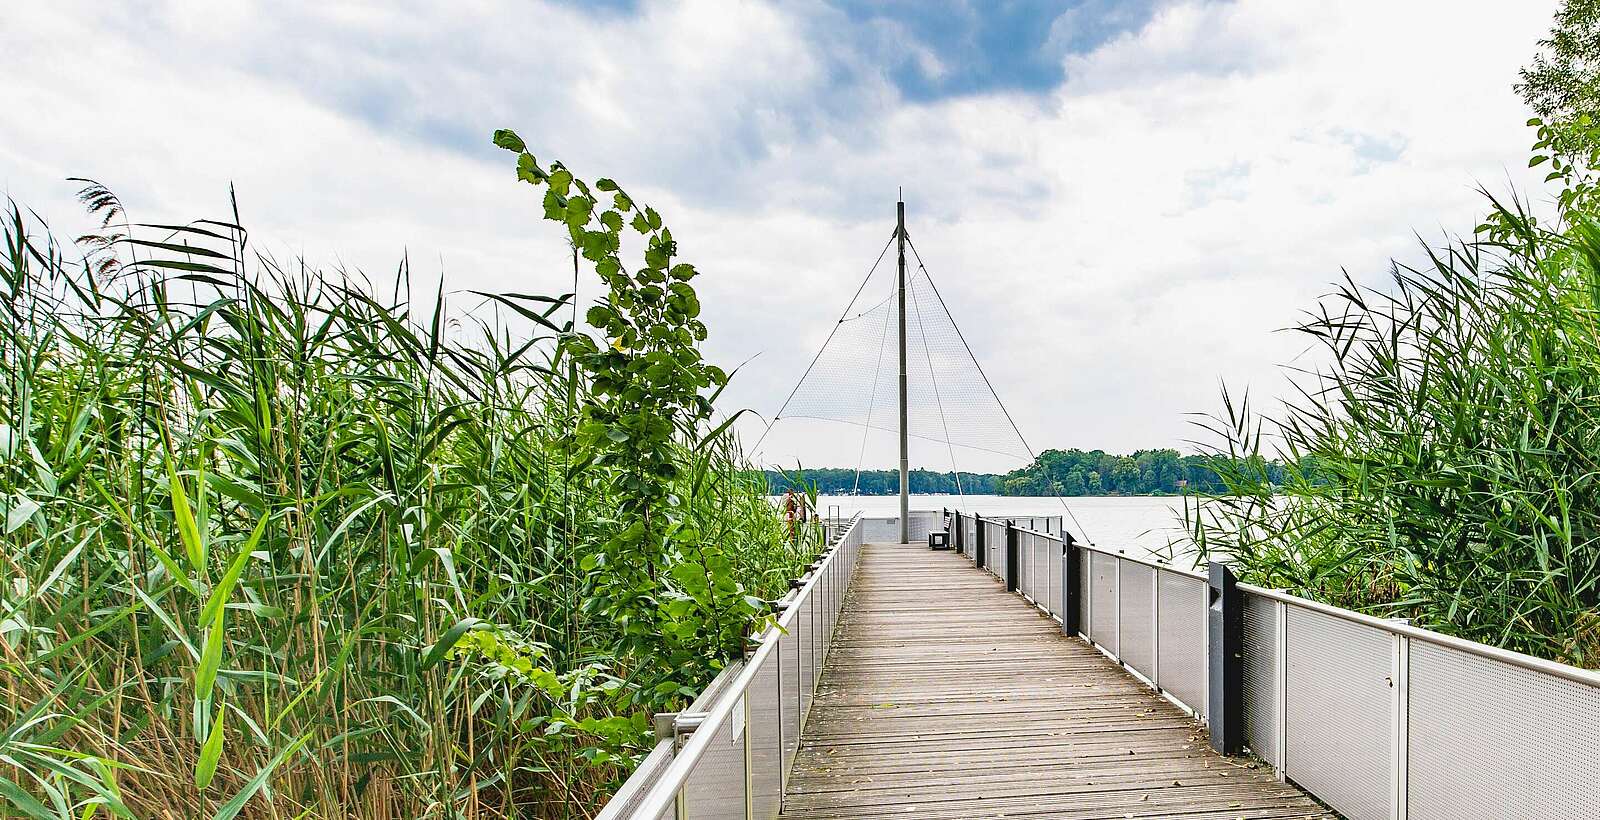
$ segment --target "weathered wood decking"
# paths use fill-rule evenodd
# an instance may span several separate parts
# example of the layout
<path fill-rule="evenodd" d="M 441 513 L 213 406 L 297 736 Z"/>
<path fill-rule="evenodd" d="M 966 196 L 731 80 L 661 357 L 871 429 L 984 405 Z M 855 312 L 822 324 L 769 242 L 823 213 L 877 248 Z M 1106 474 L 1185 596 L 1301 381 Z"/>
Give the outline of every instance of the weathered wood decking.
<path fill-rule="evenodd" d="M 1264 768 L 1218 756 L 1209 749 L 1204 732 L 1180 709 L 1151 692 L 1094 648 L 1061 635 L 1059 626 L 960 556 L 915 545 L 868 544 L 863 553 L 791 776 L 782 817 L 794 820 L 883 817 L 948 818 L 1318 818 L 1335 816 Z"/>

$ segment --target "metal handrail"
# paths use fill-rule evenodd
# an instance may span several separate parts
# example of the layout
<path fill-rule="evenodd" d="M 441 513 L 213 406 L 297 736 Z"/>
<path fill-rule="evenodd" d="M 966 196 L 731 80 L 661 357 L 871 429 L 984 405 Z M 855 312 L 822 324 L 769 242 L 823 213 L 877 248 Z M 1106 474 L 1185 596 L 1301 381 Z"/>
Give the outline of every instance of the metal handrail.
<path fill-rule="evenodd" d="M 1129 555 L 1120 549 L 1115 551 L 1097 545 L 1075 542 L 1074 546 L 1079 549 L 1114 557 L 1164 571 L 1187 576 L 1200 580 L 1207 580 L 1205 574 L 1195 570 L 1184 569 L 1159 559 L 1147 559 Z M 1020 527 L 1014 527 L 1020 532 L 1027 533 L 1062 544 L 1062 539 L 1058 536 Z"/>
<path fill-rule="evenodd" d="M 1241 582 L 1237 585 L 1240 590 L 1267 599 L 1295 606 L 1354 623 L 1507 664 L 1531 671 L 1547 674 L 1578 684 L 1600 688 L 1600 671 L 1585 669 L 1435 631 L 1403 622 L 1362 613 L 1294 595 L 1288 592 Z M 1077 548 L 1200 580 L 1207 580 L 1207 576 L 1201 572 L 1179 568 L 1163 561 L 1141 558 L 1089 544 L 1074 544 Z M 1060 537 L 1016 526 L 1018 532 L 1024 532 L 1061 543 Z"/>
<path fill-rule="evenodd" d="M 1281 590 L 1270 589 L 1241 582 L 1236 585 L 1241 591 L 1383 631 L 1557 677 L 1579 684 L 1600 688 L 1600 672 L 1580 668 L 1412 625 L 1401 621 L 1381 618 L 1294 595 Z"/>
<path fill-rule="evenodd" d="M 787 633 L 786 624 L 792 624 L 800 607 L 790 606 L 777 620 L 777 628 L 770 628 L 763 633 L 760 644 L 734 679 L 704 713 L 699 725 L 675 755 L 673 760 L 660 775 L 640 803 L 642 816 L 655 817 L 675 803 L 716 734 L 731 717 L 735 706 L 740 705 L 764 662 L 778 647 L 782 635 Z M 792 601 L 798 601 L 812 593 L 826 570 L 841 555 L 836 546 L 844 543 L 861 523 L 862 517 L 859 513 L 834 543 L 829 546 L 821 562 L 807 569 L 804 584 L 790 596 Z"/>

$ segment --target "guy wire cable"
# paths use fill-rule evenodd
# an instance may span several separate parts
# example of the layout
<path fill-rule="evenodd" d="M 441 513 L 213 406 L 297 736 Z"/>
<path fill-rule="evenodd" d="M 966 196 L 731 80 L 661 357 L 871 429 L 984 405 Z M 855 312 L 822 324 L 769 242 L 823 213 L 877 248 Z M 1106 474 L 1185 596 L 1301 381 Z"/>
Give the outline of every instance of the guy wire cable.
<path fill-rule="evenodd" d="M 1038 457 L 1018 427 L 1001 400 L 956 323 L 924 263 L 911 240 L 907 237 L 907 245 L 911 248 L 919 268 L 927 280 L 968 355 L 1014 432 L 1032 460 L 1037 461 Z M 1093 545 L 1094 541 L 1083 527 L 1064 498 L 1056 494 L 1057 499 L 1089 544 Z"/>
<path fill-rule="evenodd" d="M 752 453 L 756 452 L 776 422 L 782 418 L 782 413 L 802 385 L 845 320 L 853 306 L 895 239 L 896 235 L 892 234 L 865 277 L 833 328 L 791 392 L 767 426 L 762 435 L 751 449 Z"/>

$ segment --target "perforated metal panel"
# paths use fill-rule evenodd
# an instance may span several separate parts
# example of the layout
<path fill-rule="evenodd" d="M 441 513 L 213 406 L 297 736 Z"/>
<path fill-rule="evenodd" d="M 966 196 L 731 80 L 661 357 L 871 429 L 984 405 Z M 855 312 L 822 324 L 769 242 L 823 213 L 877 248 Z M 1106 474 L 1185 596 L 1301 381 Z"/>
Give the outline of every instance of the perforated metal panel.
<path fill-rule="evenodd" d="M 1062 551 L 1061 544 L 1053 540 L 1045 540 L 1044 547 L 1046 554 L 1046 559 L 1043 565 L 1047 579 L 1045 593 L 1046 597 L 1043 602 L 1052 614 L 1063 618 L 1061 589 L 1062 577 L 1061 565 L 1062 557 Z"/>
<path fill-rule="evenodd" d="M 1092 585 L 1091 616 L 1094 640 L 1115 656 L 1119 650 L 1116 621 L 1118 613 L 1118 593 L 1116 577 L 1118 560 L 1115 556 L 1107 555 L 1096 552 L 1091 557 Z"/>
<path fill-rule="evenodd" d="M 1037 587 L 1039 579 L 1037 556 L 1037 537 L 1031 532 L 1019 533 L 1019 551 L 1027 570 L 1022 575 L 1026 584 L 1021 587 L 1024 593 L 1031 599 L 1037 601 L 1039 597 Z"/>
<path fill-rule="evenodd" d="M 1035 542 L 1036 538 L 1031 532 L 1019 532 L 1019 559 L 1024 566 L 1024 570 L 1021 576 L 1023 583 L 1018 586 L 1030 599 L 1038 600 L 1036 585 L 1039 583 Z"/>
<path fill-rule="evenodd" d="M 1291 605 L 1287 610 L 1287 743 L 1284 767 L 1289 777 L 1351 820 L 1370 820 L 1389 817 L 1392 799 L 1391 718 L 1393 639 L 1388 632 Z"/>
<path fill-rule="evenodd" d="M 784 756 L 783 764 L 785 772 L 791 766 L 797 750 L 801 724 L 799 708 L 801 683 L 800 666 L 800 653 L 801 637 L 798 633 L 801 629 L 796 620 L 786 625 L 787 633 L 780 638 L 779 651 L 780 660 L 779 665 L 782 720 L 782 740 Z"/>
<path fill-rule="evenodd" d="M 911 543 L 925 543 L 930 531 L 943 530 L 943 513 L 939 511 L 911 511 L 909 517 L 908 537 Z"/>
<path fill-rule="evenodd" d="M 1277 713 L 1278 679 L 1277 636 L 1278 603 L 1246 593 L 1243 597 L 1243 652 L 1242 663 L 1244 727 L 1246 744 L 1255 755 L 1269 762 L 1275 762 L 1277 751 Z"/>
<path fill-rule="evenodd" d="M 818 660 L 819 679 L 832 643 L 833 631 L 836 620 L 836 582 L 838 566 L 830 561 L 824 569 L 824 577 L 818 591 L 819 621 L 821 629 L 819 633 L 820 654 Z"/>
<path fill-rule="evenodd" d="M 1409 753 L 1409 816 L 1418 819 L 1476 817 L 1515 818 L 1600 818 L 1600 689 L 1413 639 L 1410 644 Z"/>
<path fill-rule="evenodd" d="M 815 596 L 806 593 L 801 599 L 800 616 L 796 622 L 804 625 L 800 633 L 801 642 L 800 677 L 800 720 L 802 733 L 807 722 L 813 697 L 817 670 L 815 614 Z"/>
<path fill-rule="evenodd" d="M 1005 529 L 1003 525 L 985 521 L 985 544 L 987 555 L 985 564 L 987 569 L 997 577 L 1002 578 L 1006 577 L 1005 561 L 1006 557 L 1005 538 Z"/>
<path fill-rule="evenodd" d="M 1119 559 L 1121 563 L 1120 618 L 1120 659 L 1147 678 L 1153 678 L 1155 667 L 1155 623 L 1153 578 L 1155 569 L 1124 559 Z"/>
<path fill-rule="evenodd" d="M 993 524 L 988 537 L 993 561 L 992 565 L 995 569 L 997 577 L 1004 579 L 1009 571 L 1008 560 L 1009 556 L 1006 546 L 1006 528 L 1004 524 Z"/>
<path fill-rule="evenodd" d="M 814 601 L 815 650 L 817 667 L 820 673 L 825 656 L 830 630 L 831 608 L 831 582 L 832 562 L 825 562 L 817 572 L 817 582 L 812 594 Z"/>
<path fill-rule="evenodd" d="M 1164 570 L 1158 570 L 1159 639 L 1158 646 L 1161 688 L 1203 717 L 1207 712 L 1207 660 L 1206 583 L 1196 578 Z"/>
<path fill-rule="evenodd" d="M 865 542 L 897 542 L 899 537 L 899 518 L 895 517 L 884 517 L 862 518 L 860 524 L 863 529 L 862 534 Z"/>
<path fill-rule="evenodd" d="M 775 818 L 781 808 L 783 763 L 780 736 L 779 656 L 775 653 L 769 653 L 758 668 L 746 696 L 749 702 L 749 715 L 746 729 L 750 746 L 750 782 L 752 817 L 764 820 Z"/>
<path fill-rule="evenodd" d="M 1036 600 L 1050 610 L 1056 605 L 1051 602 L 1051 591 L 1059 581 L 1058 565 L 1055 560 L 1060 551 L 1053 540 L 1041 535 L 1036 537 Z"/>
<path fill-rule="evenodd" d="M 1086 550 L 1078 550 L 1079 570 L 1079 624 L 1085 635 L 1092 639 L 1093 635 L 1092 620 L 1090 616 L 1091 595 L 1093 586 L 1091 562 L 1091 553 Z"/>
<path fill-rule="evenodd" d="M 696 763 L 684 787 L 686 817 L 695 820 L 743 820 L 746 816 L 746 795 L 744 746 L 747 735 L 743 721 L 724 720 L 715 731 L 709 746 Z M 740 731 L 734 732 L 736 721 Z"/>
<path fill-rule="evenodd" d="M 674 758 L 673 743 L 669 738 L 659 741 L 621 788 L 604 806 L 597 820 L 622 820 L 635 817 L 645 810 L 644 799 Z M 663 817 L 674 818 L 674 810 L 670 805 Z"/>

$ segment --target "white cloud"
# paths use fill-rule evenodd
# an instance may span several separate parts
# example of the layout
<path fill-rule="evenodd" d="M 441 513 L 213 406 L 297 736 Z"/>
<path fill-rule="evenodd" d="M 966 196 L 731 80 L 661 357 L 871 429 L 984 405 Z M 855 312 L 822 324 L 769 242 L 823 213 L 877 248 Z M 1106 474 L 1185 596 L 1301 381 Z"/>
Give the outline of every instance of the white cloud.
<path fill-rule="evenodd" d="M 1527 184 L 1525 113 L 1509 86 L 1550 22 L 1552 4 L 1366 2 L 1318 5 L 1257 0 L 1169 5 L 1139 29 L 1064 60 L 1067 81 L 1047 95 L 996 93 L 915 104 L 901 99 L 860 40 L 838 36 L 841 15 L 811 4 L 645 3 L 637 15 L 485 0 L 446 8 L 274 3 L 229 8 L 173 3 L 117 11 L 90 4 L 28 4 L 15 10 L 0 38 L 12 66 L 0 128 L 0 185 L 73 231 L 69 175 L 97 177 L 122 193 L 139 219 L 165 221 L 218 214 L 234 181 L 255 236 L 272 247 L 386 273 L 407 249 L 419 271 L 444 270 L 448 288 L 564 292 L 569 279 L 558 234 L 539 224 L 535 192 L 513 182 L 507 156 L 486 144 L 493 127 L 517 127 L 542 159 L 562 158 L 586 176 L 612 175 L 663 211 L 701 277 L 713 358 L 732 365 L 760 353 L 727 394 L 728 403 L 771 413 L 813 353 L 891 229 L 895 188 L 906 187 L 912 234 L 1004 398 L 1035 445 L 1128 448 L 1177 444 L 1192 434 L 1184 413 L 1215 409 L 1217 380 L 1278 390 L 1274 368 L 1304 346 L 1281 332 L 1344 268 L 1376 282 L 1391 255 L 1415 257 L 1413 232 L 1467 231 L 1483 208 L 1474 185 Z M 860 434 L 800 425 L 775 432 L 769 458 L 818 464 L 854 464 Z M 933 52 L 913 50 L 927 70 L 945 70 Z"/>

